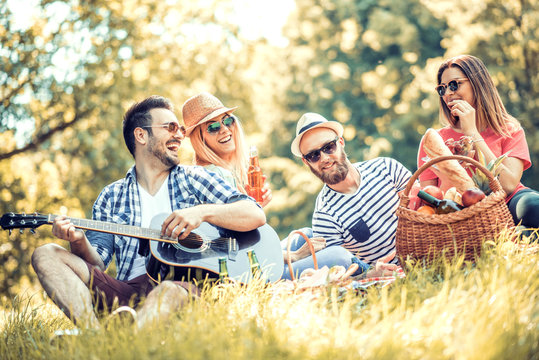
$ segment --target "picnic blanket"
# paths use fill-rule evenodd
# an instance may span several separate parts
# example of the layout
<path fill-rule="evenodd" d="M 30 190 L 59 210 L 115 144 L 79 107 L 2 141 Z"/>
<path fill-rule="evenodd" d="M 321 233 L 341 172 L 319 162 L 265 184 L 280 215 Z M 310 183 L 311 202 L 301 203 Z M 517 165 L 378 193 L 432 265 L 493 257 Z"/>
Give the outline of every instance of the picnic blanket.
<path fill-rule="evenodd" d="M 384 287 L 393 283 L 399 278 L 403 278 L 406 276 L 402 268 L 399 266 L 396 271 L 394 271 L 393 275 L 389 276 L 368 278 L 353 280 L 350 283 L 343 287 L 348 289 L 359 290 L 364 290 L 372 286 Z"/>
<path fill-rule="evenodd" d="M 328 267 L 324 267 L 313 271 L 308 277 L 293 281 L 289 280 L 280 281 L 274 285 L 274 291 L 277 293 L 287 292 L 288 293 L 318 292 L 331 287 L 338 287 L 338 290 L 341 295 L 349 291 L 360 292 L 365 291 L 371 287 L 377 287 L 381 288 L 391 284 L 400 278 L 404 278 L 405 274 L 402 268 L 398 267 L 391 276 L 363 278 L 361 276 L 346 278 L 348 279 L 332 278 L 331 271 Z"/>

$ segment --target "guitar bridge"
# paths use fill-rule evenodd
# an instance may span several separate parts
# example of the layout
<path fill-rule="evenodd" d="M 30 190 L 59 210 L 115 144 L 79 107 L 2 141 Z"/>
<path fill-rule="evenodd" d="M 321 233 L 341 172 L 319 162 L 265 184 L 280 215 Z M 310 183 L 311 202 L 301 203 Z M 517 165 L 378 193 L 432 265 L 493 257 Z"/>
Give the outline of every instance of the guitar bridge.
<path fill-rule="evenodd" d="M 230 261 L 235 261 L 235 259 L 239 251 L 237 239 L 230 237 L 228 239 L 228 257 Z"/>

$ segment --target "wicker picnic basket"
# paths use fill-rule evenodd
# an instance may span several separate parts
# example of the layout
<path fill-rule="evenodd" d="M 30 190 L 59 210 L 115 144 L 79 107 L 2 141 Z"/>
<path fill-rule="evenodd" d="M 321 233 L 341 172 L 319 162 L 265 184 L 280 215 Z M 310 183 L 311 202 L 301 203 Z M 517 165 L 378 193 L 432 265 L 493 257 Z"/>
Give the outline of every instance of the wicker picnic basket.
<path fill-rule="evenodd" d="M 443 254 L 448 260 L 464 254 L 464 260 L 474 261 L 476 257 L 480 255 L 482 243 L 487 240 L 491 240 L 504 229 L 514 226 L 514 222 L 505 202 L 506 195 L 499 182 L 483 165 L 469 157 L 454 155 L 438 157 L 426 163 L 417 170 L 410 179 L 404 191 L 401 195 L 400 203 L 397 209 L 398 222 L 396 236 L 396 246 L 397 254 L 403 267 L 407 259 L 424 261 L 427 266 L 437 257 Z M 414 183 L 422 172 L 436 163 L 453 159 L 470 163 L 486 175 L 489 181 L 489 186 L 492 192 L 481 201 L 460 211 L 447 214 L 423 214 L 408 208 L 409 200 L 409 193 Z"/>

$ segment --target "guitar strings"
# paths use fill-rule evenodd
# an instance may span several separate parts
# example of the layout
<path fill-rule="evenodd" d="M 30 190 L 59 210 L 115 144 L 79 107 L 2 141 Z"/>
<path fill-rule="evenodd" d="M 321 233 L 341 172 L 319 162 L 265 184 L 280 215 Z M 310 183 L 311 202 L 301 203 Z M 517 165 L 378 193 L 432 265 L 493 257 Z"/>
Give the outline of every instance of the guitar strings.
<path fill-rule="evenodd" d="M 178 244 L 185 246 L 186 245 L 190 245 L 198 248 L 201 244 L 205 243 L 205 240 L 209 240 L 210 246 L 217 249 L 228 249 L 229 238 L 225 238 L 221 237 L 214 239 L 208 236 L 206 236 L 195 234 L 191 237 L 191 233 L 186 239 L 180 240 L 179 239 Z"/>
<path fill-rule="evenodd" d="M 178 240 L 178 244 L 187 244 L 193 246 L 198 246 L 208 240 L 214 247 L 218 247 L 222 245 L 227 249 L 230 238 L 219 237 L 214 239 L 210 236 L 191 233 L 186 238 L 182 240 Z M 110 225 L 110 223 L 103 222 L 96 220 L 90 220 L 74 218 L 68 218 L 76 225 L 74 226 L 80 225 L 79 226 L 85 222 L 97 224 L 105 224 Z M 173 240 L 173 241 L 178 239 L 166 237 L 160 237 L 160 231 L 154 229 L 150 229 L 146 228 L 145 230 L 149 233 L 150 236 L 155 237 L 160 239 Z M 131 225 L 115 224 L 117 225 L 124 226 L 130 228 L 141 229 Z"/>

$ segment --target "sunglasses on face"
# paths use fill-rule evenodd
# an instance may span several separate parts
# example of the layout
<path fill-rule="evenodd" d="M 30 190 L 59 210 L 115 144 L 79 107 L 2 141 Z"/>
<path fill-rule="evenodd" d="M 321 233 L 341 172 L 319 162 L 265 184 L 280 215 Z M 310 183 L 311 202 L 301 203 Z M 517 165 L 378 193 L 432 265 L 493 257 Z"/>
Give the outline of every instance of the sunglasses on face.
<path fill-rule="evenodd" d="M 316 150 L 311 151 L 303 156 L 304 159 L 311 163 L 315 163 L 319 161 L 321 156 L 321 152 L 325 152 L 323 153 L 330 155 L 334 153 L 336 149 L 337 145 L 337 141 L 339 140 L 339 137 L 336 137 L 335 139 L 323 145 L 323 146 Z"/>
<path fill-rule="evenodd" d="M 212 123 L 208 125 L 207 130 L 208 134 L 216 134 L 220 131 L 221 127 L 221 123 L 225 126 L 230 129 L 234 124 L 235 120 L 234 116 L 230 115 L 224 115 L 226 116 L 221 119 L 221 121 L 217 121 Z"/>
<path fill-rule="evenodd" d="M 462 82 L 468 80 L 467 78 L 463 78 L 461 79 L 457 79 L 449 81 L 450 82 L 446 85 L 447 84 L 441 84 L 437 86 L 435 88 L 437 92 L 440 97 L 444 96 L 447 88 L 453 92 L 457 91 L 459 87 Z"/>
<path fill-rule="evenodd" d="M 186 128 L 182 125 L 180 125 L 176 122 L 169 122 L 164 124 L 151 126 L 142 126 L 142 128 L 163 128 L 167 129 L 170 133 L 175 134 L 179 131 L 185 136 L 186 132 Z"/>

